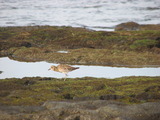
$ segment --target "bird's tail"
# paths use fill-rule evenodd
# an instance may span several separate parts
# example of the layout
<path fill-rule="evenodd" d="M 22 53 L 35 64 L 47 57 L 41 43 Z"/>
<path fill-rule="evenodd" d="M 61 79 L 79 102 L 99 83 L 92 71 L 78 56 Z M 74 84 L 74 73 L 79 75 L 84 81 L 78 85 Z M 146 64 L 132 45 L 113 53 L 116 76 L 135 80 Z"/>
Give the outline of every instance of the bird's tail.
<path fill-rule="evenodd" d="M 74 69 L 79 69 L 79 67 L 75 67 Z"/>

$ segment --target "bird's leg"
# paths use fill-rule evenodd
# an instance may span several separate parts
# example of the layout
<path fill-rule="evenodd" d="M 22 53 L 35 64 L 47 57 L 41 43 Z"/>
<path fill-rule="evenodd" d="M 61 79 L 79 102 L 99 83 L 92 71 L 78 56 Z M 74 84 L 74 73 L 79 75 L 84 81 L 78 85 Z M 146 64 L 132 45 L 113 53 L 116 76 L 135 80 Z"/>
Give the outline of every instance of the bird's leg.
<path fill-rule="evenodd" d="M 68 75 L 65 73 L 64 81 L 65 81 Z"/>

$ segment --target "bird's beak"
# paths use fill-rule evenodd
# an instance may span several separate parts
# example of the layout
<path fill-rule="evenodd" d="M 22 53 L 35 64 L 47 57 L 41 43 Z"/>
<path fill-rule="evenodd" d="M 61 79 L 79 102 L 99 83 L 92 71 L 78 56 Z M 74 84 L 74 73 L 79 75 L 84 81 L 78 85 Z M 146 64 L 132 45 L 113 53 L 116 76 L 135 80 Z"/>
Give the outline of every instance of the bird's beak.
<path fill-rule="evenodd" d="M 48 71 L 51 70 L 49 67 Z"/>

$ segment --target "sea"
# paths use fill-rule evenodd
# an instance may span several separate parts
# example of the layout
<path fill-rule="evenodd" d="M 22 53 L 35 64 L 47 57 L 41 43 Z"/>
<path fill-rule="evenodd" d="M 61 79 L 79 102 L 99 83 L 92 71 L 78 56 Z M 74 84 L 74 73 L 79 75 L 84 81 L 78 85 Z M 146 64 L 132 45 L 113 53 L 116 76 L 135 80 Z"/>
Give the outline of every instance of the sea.
<path fill-rule="evenodd" d="M 100 31 L 114 31 L 115 25 L 122 23 L 132 21 L 136 22 L 140 24 L 160 24 L 160 0 L 0 0 L 0 27 L 15 26 L 35 26 L 39 25 L 60 26 L 64 26 L 81 27 L 93 30 Z"/>

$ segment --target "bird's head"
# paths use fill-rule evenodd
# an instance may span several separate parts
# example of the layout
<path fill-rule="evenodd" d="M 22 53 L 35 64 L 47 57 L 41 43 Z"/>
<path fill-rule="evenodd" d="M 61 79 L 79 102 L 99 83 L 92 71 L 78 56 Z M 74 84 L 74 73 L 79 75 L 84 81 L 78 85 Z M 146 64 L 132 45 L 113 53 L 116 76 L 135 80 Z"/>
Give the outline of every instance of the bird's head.
<path fill-rule="evenodd" d="M 47 70 L 51 70 L 55 71 L 57 67 L 53 65 Z"/>

